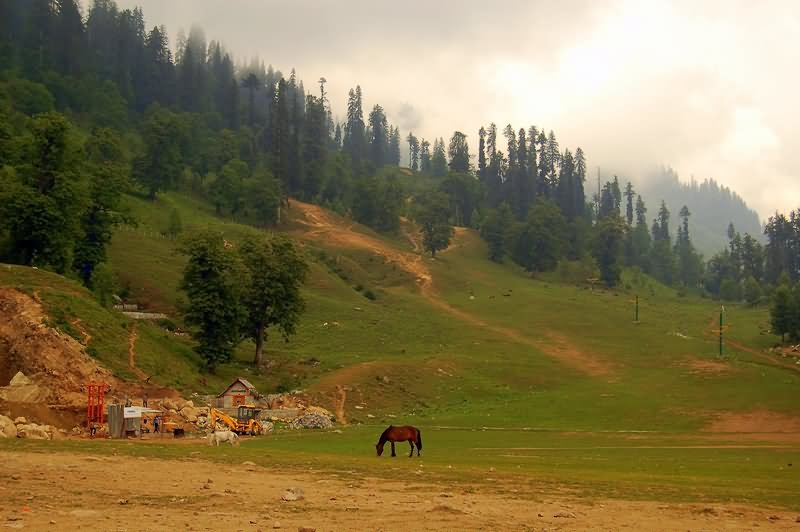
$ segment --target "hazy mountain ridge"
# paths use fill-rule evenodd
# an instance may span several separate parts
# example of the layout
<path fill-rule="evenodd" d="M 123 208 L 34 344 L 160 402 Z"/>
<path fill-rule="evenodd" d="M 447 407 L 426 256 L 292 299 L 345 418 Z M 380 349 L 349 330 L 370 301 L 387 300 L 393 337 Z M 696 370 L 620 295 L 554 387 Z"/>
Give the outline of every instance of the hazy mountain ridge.
<path fill-rule="evenodd" d="M 682 181 L 674 170 L 668 167 L 661 167 L 648 174 L 643 180 L 640 191 L 648 202 L 649 214 L 651 219 L 663 199 L 671 213 L 671 228 L 674 232 L 678 222 L 677 214 L 685 204 L 691 212 L 690 224 L 692 240 L 697 249 L 707 258 L 726 246 L 728 241 L 727 232 L 728 225 L 732 222 L 739 233 L 743 234 L 748 233 L 758 240 L 764 242 L 763 227 L 757 212 L 748 206 L 745 200 L 734 191 L 712 179 L 698 181 L 693 178 L 688 182 Z"/>

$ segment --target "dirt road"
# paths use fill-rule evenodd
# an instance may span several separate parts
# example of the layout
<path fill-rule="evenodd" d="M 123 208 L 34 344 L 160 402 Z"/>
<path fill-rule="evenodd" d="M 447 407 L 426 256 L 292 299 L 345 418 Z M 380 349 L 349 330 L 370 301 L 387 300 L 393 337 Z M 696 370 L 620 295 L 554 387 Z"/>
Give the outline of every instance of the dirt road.
<path fill-rule="evenodd" d="M 121 531 L 212 530 L 238 531 L 297 530 L 302 526 L 322 531 L 362 531 L 573 530 L 645 530 L 649 531 L 752 530 L 798 530 L 797 513 L 732 505 L 699 505 L 574 499 L 545 490 L 524 493 L 499 477 L 480 484 L 429 484 L 421 473 L 403 482 L 364 478 L 357 475 L 268 469 L 252 465 L 217 465 L 191 458 L 191 447 L 187 447 L 187 460 L 161 460 L 116 456 L 98 457 L 61 453 L 0 452 L 0 527 L 29 530 L 117 530 Z M 306 498 L 292 502 L 282 501 L 282 496 L 289 487 L 303 488 Z M 390 457 L 376 462 L 376 467 L 392 468 Z"/>

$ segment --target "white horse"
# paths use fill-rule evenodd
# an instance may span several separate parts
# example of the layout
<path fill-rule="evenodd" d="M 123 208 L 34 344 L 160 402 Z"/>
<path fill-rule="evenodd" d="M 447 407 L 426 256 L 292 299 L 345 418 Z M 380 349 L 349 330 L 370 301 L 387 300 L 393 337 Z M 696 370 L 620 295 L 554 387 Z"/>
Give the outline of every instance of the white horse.
<path fill-rule="evenodd" d="M 227 442 L 233 445 L 239 446 L 238 436 L 236 433 L 229 430 L 225 430 L 223 431 L 216 431 L 209 434 L 209 445 L 219 446 L 220 442 Z"/>

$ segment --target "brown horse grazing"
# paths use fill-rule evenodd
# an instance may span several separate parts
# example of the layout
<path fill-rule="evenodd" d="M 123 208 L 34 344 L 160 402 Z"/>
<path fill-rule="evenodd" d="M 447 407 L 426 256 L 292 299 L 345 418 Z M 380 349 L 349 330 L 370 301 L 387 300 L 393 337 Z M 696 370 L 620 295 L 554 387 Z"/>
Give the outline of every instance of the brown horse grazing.
<path fill-rule="evenodd" d="M 408 441 L 411 447 L 409 457 L 413 457 L 414 447 L 416 446 L 418 457 L 422 447 L 421 432 L 416 428 L 412 426 L 407 426 L 395 427 L 390 425 L 381 435 L 377 445 L 376 443 L 377 456 L 381 456 L 387 441 L 391 443 L 392 457 L 396 457 L 395 448 L 395 442 Z"/>

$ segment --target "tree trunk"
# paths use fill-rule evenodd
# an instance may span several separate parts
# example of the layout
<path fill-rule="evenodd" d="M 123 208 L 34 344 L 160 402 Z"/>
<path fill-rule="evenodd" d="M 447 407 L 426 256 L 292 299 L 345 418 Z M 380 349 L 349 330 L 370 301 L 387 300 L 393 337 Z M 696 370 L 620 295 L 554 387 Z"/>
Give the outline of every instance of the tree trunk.
<path fill-rule="evenodd" d="M 258 324 L 256 332 L 256 337 L 255 341 L 256 345 L 256 349 L 254 361 L 254 365 L 259 368 L 263 363 L 263 354 L 264 334 L 265 328 L 263 324 Z"/>

